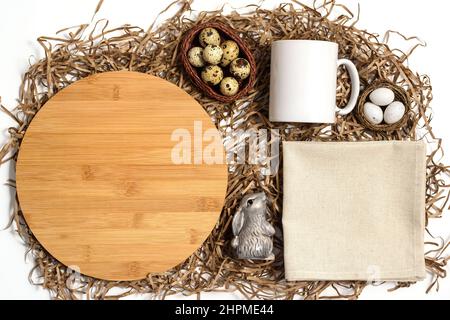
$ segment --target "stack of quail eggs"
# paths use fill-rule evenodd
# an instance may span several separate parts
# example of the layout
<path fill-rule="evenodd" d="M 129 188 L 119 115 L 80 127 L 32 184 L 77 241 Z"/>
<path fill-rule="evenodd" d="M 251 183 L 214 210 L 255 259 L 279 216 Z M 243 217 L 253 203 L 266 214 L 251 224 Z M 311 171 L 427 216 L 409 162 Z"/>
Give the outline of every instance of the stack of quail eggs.
<path fill-rule="evenodd" d="M 201 47 L 197 46 L 191 48 L 188 52 L 188 59 L 191 65 L 197 68 L 201 68 L 201 77 L 204 82 L 211 86 L 219 86 L 221 94 L 228 96 L 234 96 L 239 90 L 239 83 L 250 75 L 251 69 L 250 64 L 246 59 L 239 57 L 239 46 L 235 41 L 229 40 L 223 41 L 218 31 L 214 28 L 205 28 L 200 33 L 198 39 Z M 227 68 L 229 72 L 227 72 L 223 68 Z M 229 74 L 229 76 L 224 76 L 224 74 Z"/>
<path fill-rule="evenodd" d="M 364 115 L 367 120 L 374 125 L 378 125 L 384 123 L 389 125 L 394 124 L 400 121 L 403 117 L 406 111 L 405 105 L 399 101 L 395 101 L 395 96 L 394 92 L 390 89 L 385 87 L 380 87 L 371 92 L 369 96 L 369 101 L 364 104 L 363 109 Z"/>

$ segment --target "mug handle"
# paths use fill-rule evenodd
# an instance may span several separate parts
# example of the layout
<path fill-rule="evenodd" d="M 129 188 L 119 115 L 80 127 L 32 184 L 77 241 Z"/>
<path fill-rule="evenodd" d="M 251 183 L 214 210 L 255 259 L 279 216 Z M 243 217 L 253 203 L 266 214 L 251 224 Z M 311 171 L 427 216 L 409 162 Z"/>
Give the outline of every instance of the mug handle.
<path fill-rule="evenodd" d="M 339 59 L 337 63 L 338 68 L 343 65 L 345 66 L 350 76 L 351 82 L 351 95 L 348 103 L 346 107 L 340 108 L 336 106 L 336 110 L 338 114 L 343 116 L 349 114 L 353 110 L 356 105 L 357 101 L 360 91 L 360 81 L 358 71 L 356 67 L 353 62 L 347 59 Z"/>

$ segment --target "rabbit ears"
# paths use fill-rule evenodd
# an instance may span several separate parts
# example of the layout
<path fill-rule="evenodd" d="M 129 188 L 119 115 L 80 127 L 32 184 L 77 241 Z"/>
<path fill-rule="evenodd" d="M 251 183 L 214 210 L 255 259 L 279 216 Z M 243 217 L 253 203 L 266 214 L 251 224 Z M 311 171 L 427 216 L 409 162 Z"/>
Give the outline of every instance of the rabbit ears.
<path fill-rule="evenodd" d="M 232 223 L 232 229 L 234 236 L 238 236 L 244 224 L 244 214 L 241 206 L 239 206 L 234 215 Z"/>

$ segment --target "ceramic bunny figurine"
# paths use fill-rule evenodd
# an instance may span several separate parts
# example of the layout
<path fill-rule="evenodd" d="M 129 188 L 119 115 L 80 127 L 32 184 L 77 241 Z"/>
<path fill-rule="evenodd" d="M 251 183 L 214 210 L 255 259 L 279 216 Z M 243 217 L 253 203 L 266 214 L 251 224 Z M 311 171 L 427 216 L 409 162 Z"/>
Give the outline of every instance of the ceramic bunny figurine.
<path fill-rule="evenodd" d="M 237 258 L 242 259 L 267 260 L 274 259 L 272 236 L 276 233 L 273 227 L 266 219 L 266 204 L 267 198 L 264 192 L 247 195 L 243 198 L 234 216 L 232 223 L 232 228 L 234 236 L 231 245 L 236 251 Z"/>

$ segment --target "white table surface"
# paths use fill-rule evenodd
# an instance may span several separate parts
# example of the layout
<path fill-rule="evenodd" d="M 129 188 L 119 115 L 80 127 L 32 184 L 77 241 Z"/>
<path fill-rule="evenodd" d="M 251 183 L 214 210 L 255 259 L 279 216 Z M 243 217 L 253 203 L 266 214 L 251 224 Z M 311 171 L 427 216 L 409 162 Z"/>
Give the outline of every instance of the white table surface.
<path fill-rule="evenodd" d="M 447 78 L 450 73 L 449 60 L 449 39 L 442 21 L 449 21 L 447 13 L 450 8 L 450 2 L 437 0 L 426 1 L 418 0 L 376 0 L 342 0 L 352 11 L 357 12 L 357 2 L 362 6 L 359 27 L 383 35 L 386 30 L 397 30 L 407 35 L 416 35 L 426 42 L 429 47 L 418 49 L 409 62 L 411 67 L 418 72 L 428 74 L 432 79 L 434 98 L 433 104 L 434 118 L 432 123 L 436 136 L 444 138 L 444 147 L 450 154 L 450 127 L 448 123 L 450 115 L 450 92 Z M 42 0 L 38 1 L 26 0 L 0 1 L 0 38 L 2 42 L 0 65 L 0 94 L 3 104 L 11 108 L 15 106 L 22 75 L 28 67 L 28 60 L 30 56 L 42 58 L 42 50 L 35 40 L 42 35 L 53 35 L 58 29 L 90 22 L 98 0 Z M 17 234 L 11 228 L 0 232 L 0 299 L 50 299 L 49 293 L 40 287 L 31 285 L 28 281 L 28 274 L 32 267 L 31 259 L 25 259 L 25 248 Z M 119 1 L 105 0 L 101 10 L 95 19 L 105 18 L 110 21 L 110 26 L 117 26 L 127 23 L 147 28 L 159 12 L 173 0 L 154 1 L 136 0 Z M 421 282 L 410 288 L 402 289 L 392 293 L 387 293 L 387 285 L 367 288 L 362 294 L 361 299 L 450 299 L 450 278 L 441 281 L 440 291 L 424 294 L 430 280 Z M 6 225 L 11 212 L 10 189 L 1 183 L 0 188 L 0 228 Z M 444 219 L 432 222 L 432 231 L 448 240 L 450 232 L 450 212 Z M 221 7 L 225 1 L 215 0 L 196 0 L 193 5 L 194 9 L 212 10 Z M 0 113 L 0 143 L 3 144 L 7 137 L 6 128 L 15 124 L 5 115 Z M 203 295 L 204 298 L 219 299 L 223 298 L 235 299 L 241 297 L 237 294 L 209 293 Z M 0 169 L 0 182 L 5 182 L 10 175 L 10 165 L 2 165 Z M 229 4 L 234 7 L 244 6 L 253 2 L 245 0 L 229 0 Z M 265 1 L 263 7 L 272 8 L 281 1 Z M 401 48 L 406 48 L 399 39 L 395 43 Z M 142 299 L 146 296 L 136 296 L 131 298 Z M 313 2 L 305 0 L 305 5 Z M 448 155 L 446 163 L 450 163 Z"/>

